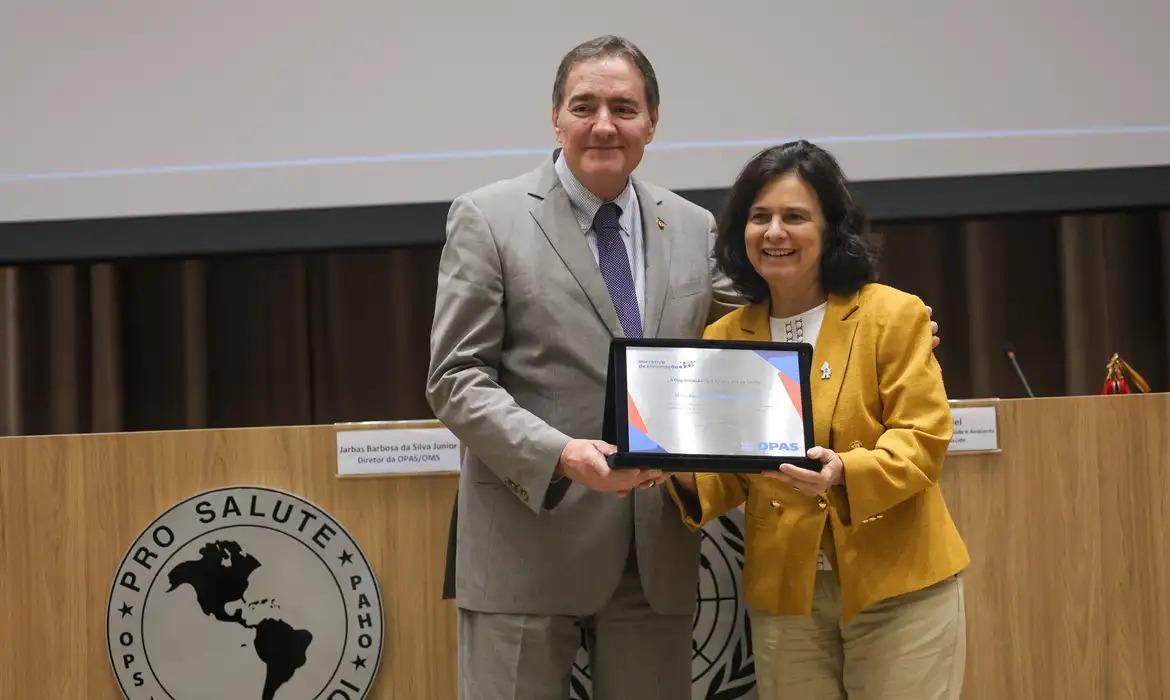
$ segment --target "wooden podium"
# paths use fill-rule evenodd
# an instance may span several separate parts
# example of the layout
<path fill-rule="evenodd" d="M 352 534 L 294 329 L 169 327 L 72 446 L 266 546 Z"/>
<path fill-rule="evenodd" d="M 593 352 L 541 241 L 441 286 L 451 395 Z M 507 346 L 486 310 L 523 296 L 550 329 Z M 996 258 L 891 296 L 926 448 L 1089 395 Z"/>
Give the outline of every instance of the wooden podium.
<path fill-rule="evenodd" d="M 105 623 L 110 584 L 128 547 L 149 523 L 173 505 L 197 493 L 225 486 L 267 486 L 300 496 L 333 516 L 363 548 L 381 587 L 385 632 L 381 670 L 368 698 L 402 700 L 456 697 L 455 617 L 453 603 L 440 599 L 447 529 L 457 481 L 455 475 L 337 478 L 335 432 L 356 427 L 346 425 L 2 438 L 0 442 L 0 604 L 4 643 L 0 645 L 0 698 L 114 699 L 122 697 L 107 655 Z"/>
<path fill-rule="evenodd" d="M 0 438 L 0 621 L 0 698 L 120 698 L 107 654 L 105 624 L 110 585 L 125 551 L 147 524 L 172 505 L 202 491 L 232 485 L 263 485 L 295 494 L 326 510 L 360 543 L 380 582 L 386 627 L 381 670 L 369 698 L 446 700 L 457 697 L 454 606 L 440 599 L 443 556 L 456 479 L 452 475 L 337 479 L 335 431 L 353 426 L 298 427 Z M 948 457 L 943 490 L 974 558 L 965 578 L 969 630 L 965 698 L 1170 698 L 1170 454 L 1167 449 L 1170 394 L 1012 400 L 997 403 L 1001 453 Z"/>
<path fill-rule="evenodd" d="M 964 698 L 983 700 L 1015 698 L 1149 699 L 1170 697 L 1170 398 L 1170 394 L 1007 400 L 998 403 L 1000 454 L 949 455 L 943 474 L 944 495 L 974 560 L 964 575 L 968 626 L 968 655 Z"/>

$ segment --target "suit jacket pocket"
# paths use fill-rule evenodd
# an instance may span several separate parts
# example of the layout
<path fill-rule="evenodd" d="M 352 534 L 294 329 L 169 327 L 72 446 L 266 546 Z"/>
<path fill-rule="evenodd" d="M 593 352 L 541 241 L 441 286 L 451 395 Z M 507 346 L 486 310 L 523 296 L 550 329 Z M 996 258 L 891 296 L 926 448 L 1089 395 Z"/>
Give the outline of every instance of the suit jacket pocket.
<path fill-rule="evenodd" d="M 488 466 L 478 459 L 469 454 L 469 458 L 465 461 L 463 465 L 461 478 L 467 478 L 474 484 L 479 485 L 503 487 L 503 481 Z"/>
<path fill-rule="evenodd" d="M 785 504 L 765 491 L 757 493 L 750 492 L 744 507 L 745 515 L 749 518 L 775 526 L 785 509 Z"/>

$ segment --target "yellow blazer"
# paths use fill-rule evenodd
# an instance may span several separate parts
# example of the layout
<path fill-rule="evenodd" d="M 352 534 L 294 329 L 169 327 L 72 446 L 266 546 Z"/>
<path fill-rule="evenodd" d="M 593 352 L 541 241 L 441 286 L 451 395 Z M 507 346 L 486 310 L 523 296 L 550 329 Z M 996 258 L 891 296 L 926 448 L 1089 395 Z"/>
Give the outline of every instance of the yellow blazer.
<path fill-rule="evenodd" d="M 811 614 L 818 553 L 828 519 L 841 589 L 844 622 L 878 601 L 924 588 L 962 571 L 971 559 L 949 514 L 939 487 L 940 470 L 952 433 L 952 421 L 940 369 L 931 349 L 929 319 L 919 298 L 874 282 L 848 297 L 830 296 L 814 350 L 810 380 L 816 442 L 841 454 L 846 481 L 819 498 L 806 496 L 781 483 L 758 475 L 696 474 L 702 518 L 694 519 L 670 484 L 685 522 L 694 529 L 746 501 L 746 557 L 742 595 L 749 606 L 776 614 Z M 733 311 L 705 329 L 704 339 L 770 340 L 769 302 L 765 301 Z M 828 362 L 831 378 L 822 380 L 820 368 Z"/>

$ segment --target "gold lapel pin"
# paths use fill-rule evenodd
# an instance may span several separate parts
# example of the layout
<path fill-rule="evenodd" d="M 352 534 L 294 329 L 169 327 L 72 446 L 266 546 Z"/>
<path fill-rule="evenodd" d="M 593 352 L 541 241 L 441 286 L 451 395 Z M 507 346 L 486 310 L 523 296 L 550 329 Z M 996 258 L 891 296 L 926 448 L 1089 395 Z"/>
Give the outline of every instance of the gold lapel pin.
<path fill-rule="evenodd" d="M 826 360 L 821 367 L 821 380 L 827 380 L 831 378 L 831 370 L 828 362 Z"/>
<path fill-rule="evenodd" d="M 660 230 L 664 230 L 666 227 L 666 222 L 664 222 L 660 217 L 658 218 L 657 219 L 657 225 Z"/>

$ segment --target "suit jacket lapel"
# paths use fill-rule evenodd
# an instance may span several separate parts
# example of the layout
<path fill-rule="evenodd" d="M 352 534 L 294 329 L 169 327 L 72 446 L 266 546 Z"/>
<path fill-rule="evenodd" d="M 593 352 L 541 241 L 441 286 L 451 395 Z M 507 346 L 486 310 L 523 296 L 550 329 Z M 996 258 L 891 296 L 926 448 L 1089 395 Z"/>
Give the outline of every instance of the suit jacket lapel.
<path fill-rule="evenodd" d="M 567 195 L 561 186 L 551 159 L 540 167 L 538 184 L 530 194 L 539 200 L 530 212 L 533 218 L 594 307 L 612 336 L 619 337 L 624 335 L 615 309 L 604 280 L 573 212 Z"/>
<path fill-rule="evenodd" d="M 852 345 L 857 326 L 856 312 L 859 307 L 859 292 L 846 296 L 830 295 L 813 355 L 813 361 L 810 369 L 811 393 L 814 415 L 815 440 L 818 445 L 829 446 L 831 422 L 850 357 Z M 822 367 L 828 363 L 830 378 L 822 379 Z"/>
<path fill-rule="evenodd" d="M 657 338 L 669 280 L 672 247 L 671 242 L 673 233 L 669 227 L 670 216 L 662 205 L 662 200 L 656 197 L 635 179 L 634 186 L 642 216 L 642 237 L 645 250 L 645 308 L 643 322 L 643 335 L 648 338 Z M 664 223 L 661 229 L 658 224 L 659 220 Z"/>

